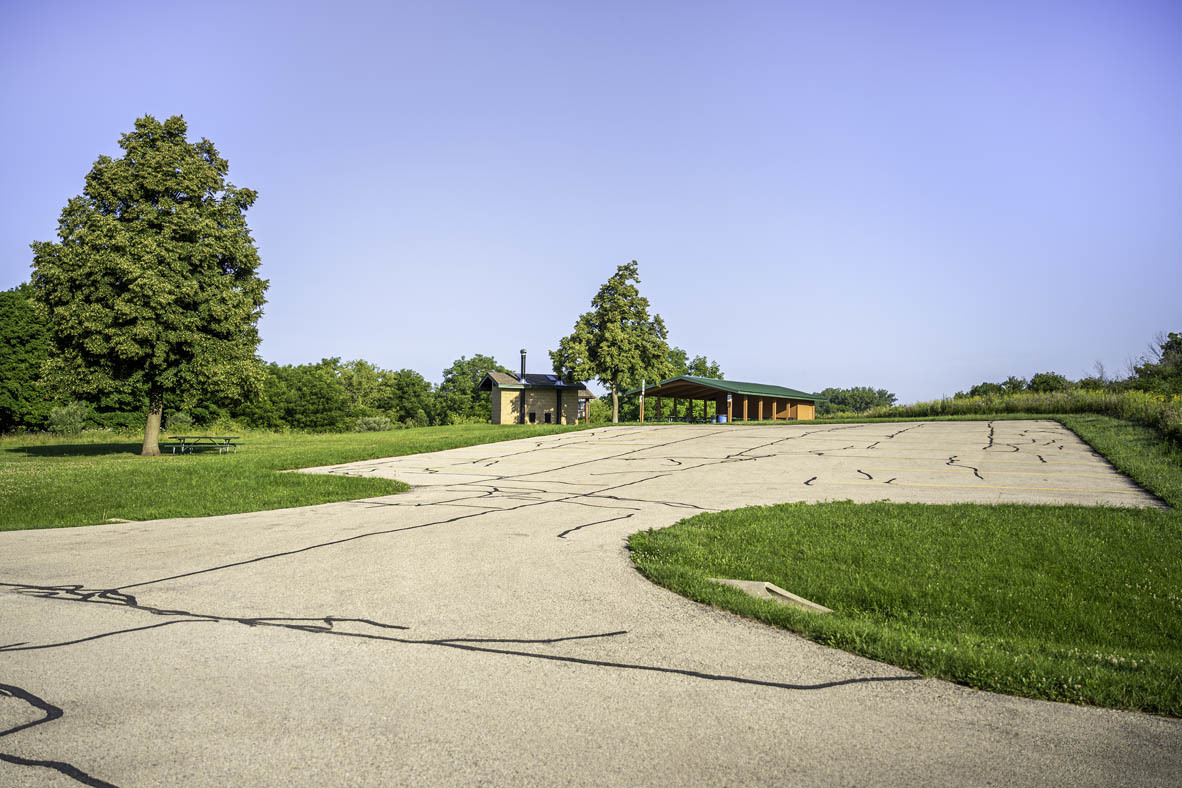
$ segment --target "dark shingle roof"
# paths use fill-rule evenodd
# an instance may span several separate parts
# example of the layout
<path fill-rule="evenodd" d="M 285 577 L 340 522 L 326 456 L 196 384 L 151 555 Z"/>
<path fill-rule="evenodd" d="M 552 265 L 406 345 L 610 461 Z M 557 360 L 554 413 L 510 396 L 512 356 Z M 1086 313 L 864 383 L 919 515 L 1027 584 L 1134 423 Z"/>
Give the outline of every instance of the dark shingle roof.
<path fill-rule="evenodd" d="M 482 380 L 478 388 L 485 391 L 490 390 L 494 384 L 502 388 L 541 388 L 569 390 L 573 389 L 578 391 L 578 396 L 591 399 L 593 396 L 582 382 L 566 383 L 558 376 L 551 374 L 544 374 L 526 373 L 524 386 L 516 375 L 492 371 Z"/>

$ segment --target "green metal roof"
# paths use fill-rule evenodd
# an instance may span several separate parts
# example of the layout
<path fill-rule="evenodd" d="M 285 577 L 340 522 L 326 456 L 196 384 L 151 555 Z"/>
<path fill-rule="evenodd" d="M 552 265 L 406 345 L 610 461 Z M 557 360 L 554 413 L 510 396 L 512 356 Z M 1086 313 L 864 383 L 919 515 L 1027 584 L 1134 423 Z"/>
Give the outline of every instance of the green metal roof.
<path fill-rule="evenodd" d="M 816 401 L 825 401 L 824 397 L 789 388 L 775 385 L 726 380 L 683 375 L 667 380 L 655 385 L 646 387 L 648 393 L 658 396 L 662 396 L 656 389 L 680 382 L 718 390 L 725 393 L 752 396 L 775 397 L 790 399 Z M 625 396 L 632 396 L 640 393 L 640 388 L 629 392 Z"/>

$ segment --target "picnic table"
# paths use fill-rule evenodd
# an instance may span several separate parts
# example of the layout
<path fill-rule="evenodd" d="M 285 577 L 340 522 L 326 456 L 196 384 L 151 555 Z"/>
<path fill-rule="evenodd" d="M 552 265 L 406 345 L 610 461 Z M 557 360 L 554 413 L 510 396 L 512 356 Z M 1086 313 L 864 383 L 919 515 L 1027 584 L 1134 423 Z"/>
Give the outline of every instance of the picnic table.
<path fill-rule="evenodd" d="M 197 449 L 204 446 L 216 447 L 220 453 L 229 452 L 232 448 L 236 452 L 240 436 L 170 436 L 169 439 L 177 442 L 172 448 L 174 455 L 179 448 L 180 453 L 192 452 Z"/>

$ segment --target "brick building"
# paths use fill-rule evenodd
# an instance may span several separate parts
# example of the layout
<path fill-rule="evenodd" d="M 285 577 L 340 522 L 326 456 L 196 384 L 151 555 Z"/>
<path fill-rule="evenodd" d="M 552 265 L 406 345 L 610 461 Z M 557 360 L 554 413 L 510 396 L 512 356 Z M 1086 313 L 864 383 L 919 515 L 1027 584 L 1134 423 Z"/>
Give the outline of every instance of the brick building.
<path fill-rule="evenodd" d="M 490 392 L 491 416 L 493 424 L 521 424 L 532 423 L 555 424 L 573 424 L 587 419 L 588 403 L 594 397 L 582 382 L 566 383 L 554 374 L 525 373 L 525 350 L 522 350 L 521 374 L 515 375 L 493 371 L 487 374 L 478 386 L 479 390 Z"/>

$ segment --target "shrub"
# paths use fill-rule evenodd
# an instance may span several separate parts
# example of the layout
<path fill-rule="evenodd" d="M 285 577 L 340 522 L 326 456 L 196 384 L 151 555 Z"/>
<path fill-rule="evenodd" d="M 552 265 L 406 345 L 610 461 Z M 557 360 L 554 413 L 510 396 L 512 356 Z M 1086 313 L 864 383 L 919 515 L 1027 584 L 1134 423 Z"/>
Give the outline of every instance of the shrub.
<path fill-rule="evenodd" d="M 194 419 L 187 413 L 181 411 L 169 414 L 167 421 L 166 428 L 171 431 L 184 431 L 190 429 L 194 423 Z"/>
<path fill-rule="evenodd" d="M 452 412 L 447 414 L 444 419 L 444 424 L 449 425 L 482 424 L 486 424 L 490 423 L 490 416 L 478 416 Z"/>
<path fill-rule="evenodd" d="M 75 435 L 81 433 L 85 427 L 89 410 L 83 403 L 73 402 L 67 405 L 51 408 L 49 419 L 49 431 L 60 435 Z"/>
<path fill-rule="evenodd" d="M 1033 392 L 1042 393 L 1056 392 L 1069 390 L 1073 386 L 1072 382 L 1064 376 L 1054 372 L 1044 372 L 1033 375 L 1028 385 L 1028 390 Z"/>
<path fill-rule="evenodd" d="M 422 408 L 418 408 L 413 415 L 404 420 L 404 426 L 409 428 L 420 427 L 424 427 L 428 426 L 430 422 L 428 416 Z"/>
<path fill-rule="evenodd" d="M 380 415 L 375 416 L 364 416 L 357 419 L 355 429 L 358 432 L 387 431 L 394 428 L 394 424 L 391 419 L 386 416 Z"/>

